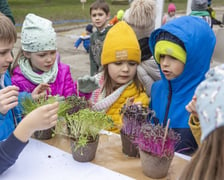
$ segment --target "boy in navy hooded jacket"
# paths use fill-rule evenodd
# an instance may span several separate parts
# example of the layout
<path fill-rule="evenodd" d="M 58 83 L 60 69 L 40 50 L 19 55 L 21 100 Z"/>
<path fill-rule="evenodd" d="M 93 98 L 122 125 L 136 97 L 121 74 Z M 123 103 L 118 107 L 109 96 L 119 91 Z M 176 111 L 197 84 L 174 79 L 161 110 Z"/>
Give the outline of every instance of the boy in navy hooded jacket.
<path fill-rule="evenodd" d="M 185 107 L 192 98 L 195 90 L 201 81 L 205 79 L 205 74 L 209 69 L 212 56 L 216 41 L 215 34 L 206 22 L 200 18 L 189 16 L 183 16 L 168 23 L 153 32 L 150 37 L 149 44 L 154 57 L 158 64 L 161 75 L 161 80 L 157 81 L 152 85 L 151 94 L 151 101 L 150 106 L 155 112 L 160 123 L 166 126 L 168 118 L 170 122 L 169 128 L 173 129 L 181 135 L 181 141 L 177 146 L 175 150 L 185 154 L 192 154 L 197 149 L 197 145 L 188 124 L 189 114 L 185 108 Z"/>

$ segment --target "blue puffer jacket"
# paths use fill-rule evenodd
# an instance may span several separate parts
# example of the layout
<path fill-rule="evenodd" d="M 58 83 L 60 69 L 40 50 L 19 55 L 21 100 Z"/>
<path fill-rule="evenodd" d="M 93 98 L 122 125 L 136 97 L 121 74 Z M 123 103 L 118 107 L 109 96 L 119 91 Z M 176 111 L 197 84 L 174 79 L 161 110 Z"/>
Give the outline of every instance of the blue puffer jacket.
<path fill-rule="evenodd" d="M 188 122 L 189 118 L 189 114 L 186 110 L 185 107 L 193 97 L 196 88 L 199 84 L 205 78 L 205 74 L 208 70 L 210 66 L 210 61 L 212 56 L 216 41 L 215 34 L 209 26 L 205 21 L 197 17 L 188 16 L 184 16 L 176 19 L 166 24 L 160 28 L 156 30 L 151 34 L 149 42 L 151 50 L 154 55 L 154 52 L 156 42 L 156 38 L 160 32 L 166 31 L 174 35 L 180 39 L 184 44 L 186 50 L 187 56 L 186 63 L 183 71 L 181 75 L 169 81 L 165 77 L 161 72 L 161 68 L 159 64 L 161 76 L 161 80 L 157 81 L 152 85 L 151 94 L 151 101 L 150 105 L 153 110 L 155 110 L 157 118 L 159 118 L 160 123 L 166 124 L 168 119 L 170 119 L 170 127 L 181 134 L 181 141 L 176 148 L 176 151 L 180 151 L 182 153 L 189 154 L 193 153 L 197 149 L 197 145 L 191 132 L 189 128 Z"/>
<path fill-rule="evenodd" d="M 11 110 L 7 112 L 8 113 L 4 115 L 0 113 L 0 141 L 7 138 L 13 131 L 15 128 L 15 123 L 19 123 L 21 120 L 22 115 L 21 112 L 21 101 L 25 96 L 28 97 L 28 96 L 30 97 L 32 96 L 28 93 L 24 92 L 23 93 L 19 93 L 19 105 L 14 108 Z M 8 72 L 6 72 L 4 78 L 4 85 L 7 86 L 11 85 L 11 81 L 10 76 Z"/>

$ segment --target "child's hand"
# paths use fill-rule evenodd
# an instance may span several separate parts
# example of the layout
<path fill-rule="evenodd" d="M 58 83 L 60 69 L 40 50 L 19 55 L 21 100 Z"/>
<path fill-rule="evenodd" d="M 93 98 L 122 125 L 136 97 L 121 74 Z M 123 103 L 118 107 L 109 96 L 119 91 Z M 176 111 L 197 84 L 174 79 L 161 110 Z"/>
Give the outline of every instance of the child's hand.
<path fill-rule="evenodd" d="M 57 112 L 58 114 L 59 104 L 60 103 L 56 102 L 55 103 L 44 105 L 35 109 L 26 116 L 23 119 L 18 125 L 14 132 L 14 135 L 20 140 L 24 142 L 27 142 L 28 140 L 34 132 L 38 130 L 42 130 L 50 128 L 56 125 L 58 117 Z"/>
<path fill-rule="evenodd" d="M 18 102 L 19 88 L 16 86 L 8 86 L 4 88 L 5 89 L 0 90 L 0 113 L 5 114 L 11 109 L 15 107 L 16 105 L 17 107 Z"/>
<path fill-rule="evenodd" d="M 31 112 L 26 116 L 25 117 L 22 121 L 26 122 L 27 127 L 34 132 L 34 131 L 38 130 L 42 130 L 50 128 L 56 125 L 58 117 L 57 112 L 58 112 L 59 104 L 58 102 L 54 102 L 56 103 L 44 105 L 36 109 Z"/>
<path fill-rule="evenodd" d="M 189 105 L 185 105 L 187 106 L 185 107 L 187 111 L 191 113 L 198 118 L 198 115 L 196 109 L 196 96 L 194 95 L 192 99 L 188 104 Z"/>
<path fill-rule="evenodd" d="M 48 93 L 51 94 L 51 92 L 50 85 L 45 83 L 42 83 L 38 85 L 33 91 L 31 95 L 33 99 L 38 99 L 39 97 L 43 97 L 47 95 Z"/>
<path fill-rule="evenodd" d="M 95 90 L 99 88 L 100 87 L 98 82 L 96 78 L 93 76 L 86 75 L 83 77 L 78 78 L 78 82 L 76 83 L 78 83 L 79 91 L 85 93 L 90 93 Z"/>
<path fill-rule="evenodd" d="M 131 106 L 134 102 L 134 97 L 130 97 L 132 98 L 127 98 L 126 102 L 126 106 Z"/>

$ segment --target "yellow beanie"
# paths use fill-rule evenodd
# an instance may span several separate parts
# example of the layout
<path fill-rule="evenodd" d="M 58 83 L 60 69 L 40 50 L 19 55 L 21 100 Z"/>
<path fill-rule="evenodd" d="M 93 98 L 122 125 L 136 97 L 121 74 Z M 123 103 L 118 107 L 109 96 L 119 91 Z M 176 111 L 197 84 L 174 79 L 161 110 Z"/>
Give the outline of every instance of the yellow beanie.
<path fill-rule="evenodd" d="M 134 32 L 130 26 L 125 22 L 123 21 L 119 21 L 121 22 L 116 23 L 108 32 L 104 41 L 102 50 L 101 59 L 101 64 L 104 65 L 115 62 L 123 60 L 131 60 L 137 62 L 139 65 L 141 58 L 141 52 L 139 44 L 136 36 Z"/>
<path fill-rule="evenodd" d="M 168 55 L 173 57 L 179 60 L 185 64 L 186 62 L 186 51 L 179 45 L 173 42 L 165 40 L 161 40 L 157 42 L 155 48 L 155 58 L 158 64 L 159 62 L 160 64 L 160 56 L 163 55 Z"/>

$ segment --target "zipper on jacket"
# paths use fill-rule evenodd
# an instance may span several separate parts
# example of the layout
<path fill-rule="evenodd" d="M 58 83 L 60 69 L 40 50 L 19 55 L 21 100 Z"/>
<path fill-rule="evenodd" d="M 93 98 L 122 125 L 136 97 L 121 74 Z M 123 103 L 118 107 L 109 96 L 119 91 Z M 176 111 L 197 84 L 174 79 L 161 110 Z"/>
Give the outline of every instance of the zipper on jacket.
<path fill-rule="evenodd" d="M 14 109 L 11 109 L 13 117 L 13 120 L 15 128 L 16 128 L 18 124 L 17 119 L 15 114 Z"/>
<path fill-rule="evenodd" d="M 168 80 L 169 89 L 168 100 L 166 108 L 166 110 L 163 122 L 163 126 L 165 127 L 167 123 L 169 110 L 171 102 L 172 94 L 171 82 L 169 81 Z"/>

